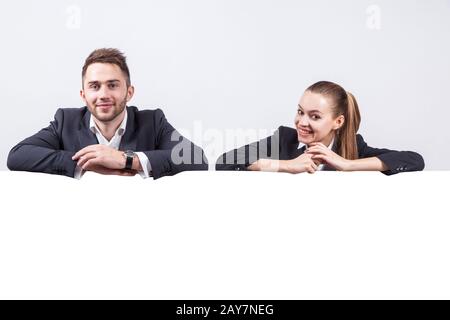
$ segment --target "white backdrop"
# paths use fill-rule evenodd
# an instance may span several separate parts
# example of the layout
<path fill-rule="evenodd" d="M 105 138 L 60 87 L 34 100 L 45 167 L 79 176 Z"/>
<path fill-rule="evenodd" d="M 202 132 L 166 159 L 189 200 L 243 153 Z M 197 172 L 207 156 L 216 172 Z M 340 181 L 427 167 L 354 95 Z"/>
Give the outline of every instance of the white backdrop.
<path fill-rule="evenodd" d="M 80 181 L 54 175 L 23 172 L 0 172 L 0 196 L 2 207 L 0 214 L 0 299 L 450 299 L 450 256 L 448 252 L 450 240 L 450 216 L 447 191 L 450 171 L 411 172 L 390 176 L 375 172 L 343 172 L 321 171 L 314 174 L 301 174 L 220 171 L 216 172 L 187 172 L 155 181 L 138 177 L 103 176 L 88 172 Z"/>
<path fill-rule="evenodd" d="M 0 79 L 2 123 L 3 131 L 0 147 L 0 169 L 6 169 L 6 154 L 15 143 L 48 125 L 57 107 L 82 107 L 79 96 L 81 67 L 87 55 L 98 47 L 116 47 L 127 53 L 132 81 L 136 87 L 136 96 L 130 104 L 143 108 L 161 107 L 171 123 L 204 147 L 211 161 L 236 141 L 225 140 L 221 135 L 225 132 L 233 139 L 240 134 L 236 130 L 261 129 L 264 135 L 280 125 L 292 125 L 298 99 L 305 88 L 317 80 L 335 81 L 354 93 L 360 104 L 362 115 L 361 132 L 370 145 L 419 151 L 424 157 L 427 169 L 448 169 L 450 135 L 447 122 L 450 114 L 448 95 L 450 80 L 450 0 L 344 1 L 235 0 L 83 1 L 4 1 L 0 11 L 0 34 L 2 41 L 0 64 L 2 75 Z"/>

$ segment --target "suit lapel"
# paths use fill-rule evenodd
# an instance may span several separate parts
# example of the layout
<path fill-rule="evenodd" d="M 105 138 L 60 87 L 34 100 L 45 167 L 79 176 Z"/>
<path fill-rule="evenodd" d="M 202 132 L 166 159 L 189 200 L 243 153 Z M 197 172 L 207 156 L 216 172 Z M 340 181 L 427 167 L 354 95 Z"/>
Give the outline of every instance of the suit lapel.
<path fill-rule="evenodd" d="M 131 150 L 136 151 L 137 140 L 136 131 L 136 126 L 135 111 L 133 108 L 127 107 L 128 116 L 125 133 L 122 138 L 120 143 L 119 150 Z M 97 139 L 95 134 L 90 130 L 89 125 L 91 115 L 89 111 L 86 112 L 82 119 L 78 132 L 78 136 L 80 148 L 81 149 L 87 146 L 99 143 Z"/>
<path fill-rule="evenodd" d="M 119 148 L 119 150 L 125 151 L 128 150 L 136 151 L 137 142 L 137 138 L 136 131 L 137 131 L 136 118 L 135 109 L 130 107 L 127 107 L 127 120 L 125 133 L 122 137 L 121 142 Z"/>
<path fill-rule="evenodd" d="M 90 117 L 91 115 L 89 111 L 86 111 L 86 112 L 82 119 L 78 132 L 78 136 L 80 148 L 81 149 L 87 146 L 95 144 L 98 144 L 98 141 L 94 133 L 89 129 L 89 125 Z"/>
<path fill-rule="evenodd" d="M 297 144 L 293 146 L 293 154 L 294 158 L 295 158 L 299 156 L 305 152 L 306 148 L 306 146 L 304 146 L 300 148 L 298 148 L 298 142 Z"/>

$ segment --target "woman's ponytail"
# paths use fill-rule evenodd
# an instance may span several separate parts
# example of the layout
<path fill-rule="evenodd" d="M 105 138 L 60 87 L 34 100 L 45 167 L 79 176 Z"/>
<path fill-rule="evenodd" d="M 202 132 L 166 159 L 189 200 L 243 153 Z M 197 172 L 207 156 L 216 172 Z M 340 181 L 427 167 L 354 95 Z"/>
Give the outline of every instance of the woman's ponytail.
<path fill-rule="evenodd" d="M 343 126 L 338 130 L 337 134 L 339 147 L 339 154 L 346 159 L 353 160 L 358 158 L 358 151 L 357 147 L 356 134 L 358 131 L 361 119 L 358 105 L 354 96 L 350 92 L 346 92 L 346 107 L 344 113 L 345 120 Z"/>

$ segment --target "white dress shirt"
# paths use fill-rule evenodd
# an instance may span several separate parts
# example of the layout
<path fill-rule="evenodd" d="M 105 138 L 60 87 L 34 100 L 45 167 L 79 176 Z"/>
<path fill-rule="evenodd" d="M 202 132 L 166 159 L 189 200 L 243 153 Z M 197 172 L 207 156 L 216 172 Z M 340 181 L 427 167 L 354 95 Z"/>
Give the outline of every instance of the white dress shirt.
<path fill-rule="evenodd" d="M 92 132 L 96 135 L 99 144 L 108 146 L 118 150 L 122 137 L 126 131 L 127 115 L 127 111 L 125 108 L 125 115 L 123 120 L 119 127 L 110 141 L 107 140 L 101 133 L 91 115 L 90 120 L 89 127 Z M 143 170 L 138 172 L 142 178 L 148 178 L 151 171 L 151 165 L 149 160 L 147 156 L 142 152 L 135 152 L 139 159 L 142 169 Z M 81 179 L 85 171 L 80 167 L 76 165 L 75 171 L 74 178 Z"/>
<path fill-rule="evenodd" d="M 301 142 L 299 142 L 298 149 L 300 149 L 304 147 L 305 147 L 306 150 L 308 148 L 308 146 Z M 332 149 L 334 142 L 334 137 L 328 147 L 328 149 L 332 150 Z M 320 164 L 317 169 L 318 171 L 323 170 L 324 164 Z"/>

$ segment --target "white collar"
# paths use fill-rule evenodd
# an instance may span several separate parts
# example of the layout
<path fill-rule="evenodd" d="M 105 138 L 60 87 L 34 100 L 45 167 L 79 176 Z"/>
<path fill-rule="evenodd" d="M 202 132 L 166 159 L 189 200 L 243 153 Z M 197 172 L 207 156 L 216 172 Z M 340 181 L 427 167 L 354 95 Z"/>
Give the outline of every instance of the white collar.
<path fill-rule="evenodd" d="M 120 125 L 116 131 L 116 135 L 117 133 L 119 136 L 123 136 L 124 132 L 125 134 L 127 119 L 127 110 L 125 106 L 125 115 L 123 120 Z M 98 128 L 93 118 L 92 113 L 91 115 L 89 125 L 90 130 L 94 133 L 101 132 Z"/>

